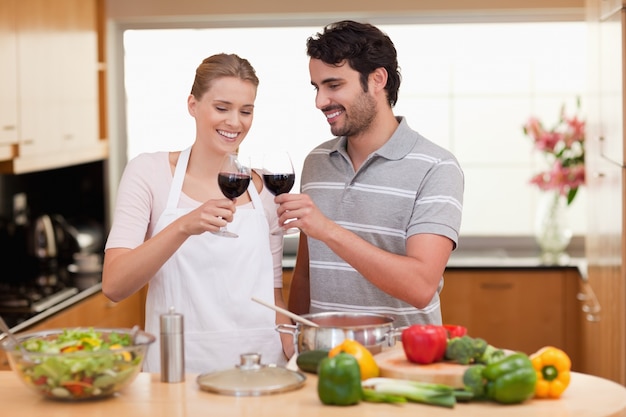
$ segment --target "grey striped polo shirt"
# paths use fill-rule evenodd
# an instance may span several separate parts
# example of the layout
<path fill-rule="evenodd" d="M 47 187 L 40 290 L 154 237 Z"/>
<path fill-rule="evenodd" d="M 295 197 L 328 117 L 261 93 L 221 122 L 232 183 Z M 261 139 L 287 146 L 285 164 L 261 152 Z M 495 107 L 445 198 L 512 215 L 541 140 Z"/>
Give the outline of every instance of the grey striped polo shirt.
<path fill-rule="evenodd" d="M 420 233 L 438 234 L 450 238 L 456 246 L 461 222 L 464 182 L 463 172 L 453 154 L 412 130 L 403 117 L 399 117 L 400 125 L 390 139 L 367 159 L 356 173 L 346 151 L 346 137 L 339 137 L 323 143 L 310 152 L 304 163 L 301 181 L 301 191 L 309 195 L 327 217 L 371 243 L 387 251 L 398 254 L 405 254 L 405 245 L 407 237 Z M 439 293 L 443 285 L 443 277 L 436 294 L 426 308 L 418 309 L 378 289 L 319 240 L 308 238 L 310 261 L 311 313 L 333 311 L 380 313 L 395 317 L 394 326 L 399 327 L 417 323 L 441 324 Z"/>

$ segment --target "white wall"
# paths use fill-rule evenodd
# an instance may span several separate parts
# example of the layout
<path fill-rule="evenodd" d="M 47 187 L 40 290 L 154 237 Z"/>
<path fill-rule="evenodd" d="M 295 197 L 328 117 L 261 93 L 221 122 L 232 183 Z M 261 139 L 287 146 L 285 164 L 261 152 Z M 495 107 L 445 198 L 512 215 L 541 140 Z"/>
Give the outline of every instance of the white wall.
<path fill-rule="evenodd" d="M 532 152 L 530 139 L 523 136 L 521 126 L 529 115 L 536 115 L 548 124 L 556 122 L 561 104 L 565 103 L 573 112 L 576 95 L 584 98 L 586 77 L 585 24 L 580 23 L 551 23 L 379 25 L 396 42 L 403 79 L 395 114 L 407 116 L 410 126 L 456 154 L 467 176 L 462 234 L 468 236 L 509 236 L 532 235 L 537 191 L 528 182 L 530 176 L 542 167 L 540 158 Z M 143 150 L 180 149 L 193 141 L 194 122 L 186 112 L 186 100 L 196 67 L 203 58 L 216 52 L 234 52 L 249 59 L 256 69 L 261 80 L 252 131 L 244 143 L 243 150 L 254 156 L 265 146 L 285 147 L 293 154 L 296 165 L 300 166 L 307 152 L 316 144 L 330 137 L 328 127 L 320 112 L 313 107 L 314 92 L 309 82 L 304 40 L 322 27 L 265 28 L 158 31 L 129 31 L 125 36 L 126 95 L 128 110 L 128 149 L 131 156 Z M 586 228 L 586 201 L 583 189 L 571 210 L 574 234 L 584 235 Z"/>

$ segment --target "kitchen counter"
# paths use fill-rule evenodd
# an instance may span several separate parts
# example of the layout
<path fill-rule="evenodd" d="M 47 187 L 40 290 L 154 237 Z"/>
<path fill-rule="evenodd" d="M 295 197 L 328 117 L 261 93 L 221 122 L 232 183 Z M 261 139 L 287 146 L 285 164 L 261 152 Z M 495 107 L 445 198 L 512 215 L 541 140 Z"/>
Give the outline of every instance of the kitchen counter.
<path fill-rule="evenodd" d="M 399 405 L 364 403 L 354 406 L 343 407 L 322 405 L 317 396 L 316 388 L 317 380 L 315 375 L 308 374 L 304 387 L 294 391 L 260 397 L 236 397 L 214 394 L 200 390 L 195 380 L 196 375 L 187 375 L 185 382 L 172 384 L 161 383 L 159 374 L 141 373 L 135 381 L 122 392 L 110 398 L 92 402 L 68 403 L 44 399 L 26 388 L 11 371 L 1 371 L 0 376 L 0 407 L 3 416 L 44 416 L 49 417 L 98 416 L 135 417 L 146 416 L 189 417 L 210 415 L 223 417 L 236 416 L 274 417 L 283 416 L 316 417 L 353 416 L 385 417 L 392 414 L 397 417 L 422 415 L 435 416 L 452 416 L 501 417 L 502 415 L 532 417 L 603 417 L 626 416 L 626 388 L 611 381 L 580 373 L 573 373 L 571 384 L 559 400 L 531 400 L 523 404 L 506 406 L 493 403 L 459 403 L 454 409 L 411 403 Z"/>
<path fill-rule="evenodd" d="M 571 268 L 578 269 L 582 279 L 585 280 L 587 275 L 587 266 L 584 249 L 584 241 L 579 238 L 574 239 L 568 250 L 569 255 L 555 263 L 547 263 L 542 260 L 533 238 L 529 237 L 487 238 L 465 238 L 460 241 L 458 249 L 452 252 L 446 269 L 556 269 Z M 298 241 L 298 237 L 288 236 L 285 240 L 285 244 L 283 256 L 283 269 L 293 269 L 295 265 Z"/>
<path fill-rule="evenodd" d="M 582 257 L 572 257 L 560 263 L 545 263 L 537 256 L 522 255 L 518 256 L 508 255 L 500 255 L 496 252 L 492 253 L 481 252 L 473 254 L 467 252 L 460 255 L 453 254 L 447 264 L 446 269 L 519 269 L 542 268 L 553 269 L 574 268 L 579 270 L 581 277 L 585 278 L 587 269 L 586 259 Z M 295 266 L 296 256 L 285 256 L 283 259 L 283 269 L 293 269 Z"/>

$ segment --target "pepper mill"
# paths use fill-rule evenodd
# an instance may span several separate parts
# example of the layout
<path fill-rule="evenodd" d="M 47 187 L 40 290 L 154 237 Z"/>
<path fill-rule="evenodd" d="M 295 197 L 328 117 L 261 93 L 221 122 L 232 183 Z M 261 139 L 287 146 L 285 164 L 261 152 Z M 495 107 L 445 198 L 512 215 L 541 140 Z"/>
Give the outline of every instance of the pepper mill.
<path fill-rule="evenodd" d="M 160 344 L 161 366 L 161 381 L 170 383 L 181 382 L 184 380 L 184 338 L 183 315 L 179 313 L 175 313 L 174 307 L 170 307 L 169 312 L 160 316 Z"/>

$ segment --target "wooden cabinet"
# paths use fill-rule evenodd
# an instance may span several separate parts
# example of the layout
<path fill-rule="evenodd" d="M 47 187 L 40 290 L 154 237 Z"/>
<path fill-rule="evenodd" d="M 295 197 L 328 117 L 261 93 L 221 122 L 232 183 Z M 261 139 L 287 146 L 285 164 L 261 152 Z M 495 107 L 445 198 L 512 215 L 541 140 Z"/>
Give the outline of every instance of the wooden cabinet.
<path fill-rule="evenodd" d="M 624 103 L 626 96 L 624 89 L 626 53 L 626 12 L 623 8 L 623 1 L 587 0 L 589 71 L 589 83 L 586 151 L 586 176 L 589 201 L 595 202 L 588 207 L 588 234 L 586 238 L 586 255 L 588 263 L 588 283 L 595 293 L 601 310 L 592 320 L 585 320 L 583 327 L 583 340 L 584 372 L 610 379 L 626 386 L 626 244 L 624 230 L 626 212 L 624 203 L 626 178 L 626 169 L 624 153 Z"/>
<path fill-rule="evenodd" d="M 598 42 L 601 48 L 597 57 L 597 67 L 595 73 L 597 77 L 597 103 L 599 107 L 599 115 L 602 121 L 602 126 L 597 138 L 600 142 L 598 151 L 603 157 L 620 165 L 624 165 L 626 161 L 623 137 L 623 113 L 624 109 L 623 82 L 622 76 L 624 68 L 623 62 L 626 55 L 624 37 L 624 32 L 626 25 L 626 12 L 619 10 L 601 21 L 597 28 Z"/>
<path fill-rule="evenodd" d="M 626 4 L 626 0 L 599 0 L 599 7 L 600 17 L 604 19 L 612 15 L 616 12 L 623 8 Z"/>
<path fill-rule="evenodd" d="M 556 346 L 566 351 L 572 358 L 574 369 L 580 369 L 580 341 L 581 313 L 580 304 L 578 300 L 580 274 L 576 268 L 482 269 L 459 269 L 455 268 L 446 270 L 444 277 L 444 286 L 440 296 L 444 323 L 465 325 L 470 335 L 483 338 L 495 346 L 513 350 L 518 350 L 530 354 L 547 345 Z"/>
<path fill-rule="evenodd" d="M 0 120 L 0 159 L 7 159 L 12 157 L 16 151 L 16 146 L 18 138 L 17 127 L 18 123 L 17 116 L 17 67 L 16 63 L 17 51 L 16 22 L 16 0 L 5 0 L 0 3 Z"/>
<path fill-rule="evenodd" d="M 16 72 L 7 75 L 7 79 L 2 81 L 17 86 L 17 125 L 17 146 L 14 154 L 0 164 L 0 173 L 20 173 L 55 168 L 103 159 L 108 153 L 106 140 L 100 140 L 99 117 L 98 29 L 98 4 L 96 0 L 12 0 L 3 3 L 0 23 L 5 22 L 3 33 L 8 41 L 15 39 L 14 50 L 3 46 L 0 53 L 7 56 L 0 67 L 13 63 Z M 14 32 L 6 23 L 14 23 Z"/>
<path fill-rule="evenodd" d="M 135 324 L 144 329 L 145 317 L 145 299 L 147 288 L 144 288 L 130 297 L 118 303 L 112 302 L 100 292 L 97 293 L 69 308 L 29 328 L 24 332 L 38 331 L 56 328 L 87 327 L 132 328 Z M 10 369 L 5 353 L 0 350 L 0 370 Z"/>
<path fill-rule="evenodd" d="M 141 291 L 120 302 L 113 302 L 107 298 L 100 292 L 94 295 L 72 307 L 28 329 L 27 331 L 35 331 L 53 328 L 59 328 L 85 326 L 94 327 L 113 327 L 130 328 L 137 324 L 143 328 L 144 324 L 144 308 L 145 304 L 144 299 L 145 295 Z"/>

